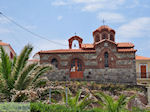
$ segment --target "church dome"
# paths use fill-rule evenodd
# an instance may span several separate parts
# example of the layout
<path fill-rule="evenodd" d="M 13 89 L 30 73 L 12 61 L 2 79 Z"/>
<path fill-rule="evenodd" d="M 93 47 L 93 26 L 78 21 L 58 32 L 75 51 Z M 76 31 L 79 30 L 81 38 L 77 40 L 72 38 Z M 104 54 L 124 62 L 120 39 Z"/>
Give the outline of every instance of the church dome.
<path fill-rule="evenodd" d="M 98 42 L 104 39 L 109 39 L 107 40 L 115 41 L 115 30 L 106 25 L 102 25 L 104 26 L 101 26 L 94 31 L 93 34 L 94 39 L 94 43 Z"/>
<path fill-rule="evenodd" d="M 101 26 L 94 31 L 93 34 L 97 31 L 102 32 L 100 31 L 106 30 L 110 31 L 108 32 L 113 31 L 115 34 L 115 30 L 106 25 L 103 25 Z"/>

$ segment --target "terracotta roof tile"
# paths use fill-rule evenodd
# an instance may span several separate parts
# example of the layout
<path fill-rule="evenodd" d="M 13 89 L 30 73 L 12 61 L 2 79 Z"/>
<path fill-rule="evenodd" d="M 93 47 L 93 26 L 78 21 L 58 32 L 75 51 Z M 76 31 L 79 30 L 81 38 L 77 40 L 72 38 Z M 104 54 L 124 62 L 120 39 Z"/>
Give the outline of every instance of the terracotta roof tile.
<path fill-rule="evenodd" d="M 117 43 L 117 47 L 134 47 L 134 44 L 130 43 Z"/>
<path fill-rule="evenodd" d="M 115 34 L 115 30 L 106 25 L 102 25 L 104 26 L 101 26 L 94 31 L 93 34 L 97 31 L 102 31 L 100 30 L 107 29 L 109 31 L 113 31 Z"/>
<path fill-rule="evenodd" d="M 101 26 L 95 30 L 100 30 L 104 29 L 113 30 L 113 29 L 106 25 L 103 25 Z"/>
<path fill-rule="evenodd" d="M 0 42 L 0 45 L 3 46 L 8 46 L 9 44 L 2 42 Z"/>
<path fill-rule="evenodd" d="M 150 58 L 148 57 L 140 56 L 136 56 L 136 60 L 150 60 Z"/>
<path fill-rule="evenodd" d="M 81 48 L 94 48 L 94 45 L 92 44 L 81 44 Z"/>
<path fill-rule="evenodd" d="M 94 50 L 89 50 L 75 49 L 61 49 L 57 50 L 53 50 L 41 51 L 38 53 L 82 53 L 93 52 L 97 52 Z"/>
<path fill-rule="evenodd" d="M 118 52 L 136 52 L 138 50 L 136 50 L 132 48 L 133 49 L 118 49 Z"/>
<path fill-rule="evenodd" d="M 9 47 L 12 51 L 15 56 L 16 54 L 14 50 L 11 46 L 10 44 L 2 42 L 0 42 L 0 46 L 9 46 Z"/>
<path fill-rule="evenodd" d="M 104 39 L 98 42 L 95 43 L 98 44 L 103 42 L 106 41 L 116 44 L 115 42 L 108 39 Z"/>

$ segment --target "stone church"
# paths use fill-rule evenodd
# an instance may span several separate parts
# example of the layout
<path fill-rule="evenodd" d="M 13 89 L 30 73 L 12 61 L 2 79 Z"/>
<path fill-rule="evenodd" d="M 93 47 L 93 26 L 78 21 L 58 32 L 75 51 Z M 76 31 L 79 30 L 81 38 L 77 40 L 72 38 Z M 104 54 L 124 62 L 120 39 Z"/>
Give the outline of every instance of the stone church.
<path fill-rule="evenodd" d="M 36 54 L 39 54 L 40 58 L 40 64 L 50 64 L 54 65 L 56 69 L 51 72 L 47 75 L 50 81 L 51 80 L 61 80 L 59 81 L 66 80 L 76 80 L 91 81 L 95 81 L 101 83 L 115 83 L 132 84 L 136 84 L 136 74 L 135 55 L 136 51 L 134 48 L 134 44 L 130 43 L 116 43 L 115 40 L 115 30 L 114 30 L 108 26 L 104 25 L 96 29 L 93 33 L 93 38 L 94 42 L 91 44 L 84 44 L 82 38 L 78 36 L 74 36 L 68 39 L 69 45 L 69 49 L 60 49 L 54 50 L 40 51 Z M 79 44 L 79 49 L 72 49 L 72 45 L 74 40 L 77 40 Z"/>

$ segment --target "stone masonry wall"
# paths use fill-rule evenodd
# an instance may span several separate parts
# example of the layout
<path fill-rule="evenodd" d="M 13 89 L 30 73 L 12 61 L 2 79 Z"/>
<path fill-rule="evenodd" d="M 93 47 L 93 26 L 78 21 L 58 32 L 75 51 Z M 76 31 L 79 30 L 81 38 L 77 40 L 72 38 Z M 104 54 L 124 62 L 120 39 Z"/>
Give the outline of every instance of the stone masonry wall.
<path fill-rule="evenodd" d="M 59 64 L 58 69 L 53 70 L 53 72 L 51 72 L 46 76 L 50 79 L 48 80 L 76 80 L 74 79 L 70 79 L 69 74 L 70 76 L 70 68 L 71 60 L 75 58 L 79 58 L 83 63 L 83 70 L 84 78 L 82 79 L 75 79 L 77 80 L 96 81 L 100 83 L 115 83 L 134 84 L 135 86 L 136 82 L 136 77 L 135 58 L 135 53 L 121 53 L 117 52 L 117 48 L 114 44 L 106 42 L 105 43 L 101 43 L 101 44 L 96 46 L 96 52 L 94 53 L 72 53 L 66 54 L 68 53 L 60 54 L 40 54 L 40 63 L 43 64 L 50 63 L 53 58 L 55 58 L 58 60 Z M 108 52 L 109 54 L 109 65 L 111 65 L 107 68 L 104 67 L 104 52 Z"/>

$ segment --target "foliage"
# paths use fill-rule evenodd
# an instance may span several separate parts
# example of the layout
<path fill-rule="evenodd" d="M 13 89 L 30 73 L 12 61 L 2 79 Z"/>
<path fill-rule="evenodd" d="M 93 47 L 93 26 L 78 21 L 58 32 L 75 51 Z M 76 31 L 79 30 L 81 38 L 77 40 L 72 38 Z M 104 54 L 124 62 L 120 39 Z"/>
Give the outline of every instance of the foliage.
<path fill-rule="evenodd" d="M 35 102 L 37 103 L 31 103 L 30 106 L 31 112 L 110 112 L 112 111 L 101 109 L 103 108 L 94 108 L 90 110 L 79 110 L 72 108 L 68 108 L 68 107 L 64 105 L 55 104 L 49 105 L 51 104 L 44 104 L 40 102 L 41 103 Z M 150 111 L 143 110 L 136 108 L 134 108 L 132 112 L 148 112 Z M 127 110 L 125 110 L 127 109 L 123 109 L 118 112 L 131 112 Z"/>
<path fill-rule="evenodd" d="M 135 106 L 132 110 L 132 112 L 150 112 L 150 109 L 149 111 L 145 109 L 141 109 L 137 107 L 136 109 Z"/>
<path fill-rule="evenodd" d="M 64 105 L 54 105 L 53 103 L 53 105 L 38 103 L 31 103 L 30 107 L 31 105 L 30 109 L 31 107 L 31 112 L 93 112 L 91 111 L 87 111 L 85 110 L 83 111 L 84 110 L 80 111 L 72 109 L 69 108 Z"/>
<path fill-rule="evenodd" d="M 26 45 L 19 56 L 14 58 L 13 60 L 10 59 L 8 55 L 1 46 L 1 49 L 0 47 L 1 52 L 0 57 L 1 57 L 0 68 L 0 83 L 0 92 L 4 94 L 8 100 L 9 102 L 11 99 L 11 97 L 13 93 L 12 91 L 13 89 L 20 90 L 24 90 L 28 88 L 35 83 L 40 76 L 44 74 L 50 70 L 51 70 L 51 67 L 49 66 L 43 66 L 36 64 L 38 63 L 28 64 L 28 60 L 30 55 L 33 48 L 31 45 Z"/>
<path fill-rule="evenodd" d="M 76 110 L 80 110 L 78 111 L 84 110 L 87 106 L 93 102 L 93 101 L 89 99 L 89 94 L 88 94 L 82 99 L 80 99 L 80 97 L 82 92 L 80 89 L 75 96 L 72 96 L 71 92 L 69 95 L 69 89 L 68 91 L 68 95 L 67 93 L 68 99 L 67 98 L 66 100 L 66 95 L 64 91 L 63 93 L 63 97 L 65 104 L 66 102 L 69 109 L 70 108 Z M 67 102 L 65 101 L 67 100 Z"/>
<path fill-rule="evenodd" d="M 102 109 L 107 110 L 109 112 L 120 112 L 124 110 L 125 112 L 125 107 L 128 102 L 136 96 L 133 96 L 128 99 L 127 98 L 126 96 L 122 95 L 120 96 L 118 100 L 115 101 L 112 97 L 101 92 L 99 93 L 97 93 L 96 96 L 98 96 L 101 100 L 98 101 L 98 102 L 102 107 Z"/>

